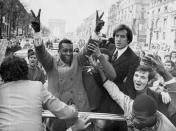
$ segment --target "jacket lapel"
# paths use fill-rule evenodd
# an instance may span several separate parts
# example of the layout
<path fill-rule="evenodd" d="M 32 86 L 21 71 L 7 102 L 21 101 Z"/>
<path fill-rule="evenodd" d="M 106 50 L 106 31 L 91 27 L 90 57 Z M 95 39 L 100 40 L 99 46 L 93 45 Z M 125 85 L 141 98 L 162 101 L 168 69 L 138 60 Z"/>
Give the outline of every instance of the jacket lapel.
<path fill-rule="evenodd" d="M 115 46 L 111 49 L 110 48 L 110 53 L 111 59 L 113 55 L 115 50 L 116 50 Z"/>
<path fill-rule="evenodd" d="M 130 52 L 130 48 L 128 47 L 126 51 L 116 60 L 113 62 L 117 65 L 121 63 L 123 63 L 123 61 L 127 61 L 129 57 Z"/>

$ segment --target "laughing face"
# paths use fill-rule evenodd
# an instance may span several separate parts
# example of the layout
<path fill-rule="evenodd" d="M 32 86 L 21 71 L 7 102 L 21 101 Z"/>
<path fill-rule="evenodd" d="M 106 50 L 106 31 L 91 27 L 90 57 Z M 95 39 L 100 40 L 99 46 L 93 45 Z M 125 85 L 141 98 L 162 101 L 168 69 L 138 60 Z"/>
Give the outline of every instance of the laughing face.
<path fill-rule="evenodd" d="M 60 56 L 62 60 L 65 64 L 71 65 L 71 64 L 73 57 L 73 45 L 68 43 L 62 43 L 62 48 L 59 50 Z"/>
<path fill-rule="evenodd" d="M 145 88 L 147 85 L 149 81 L 148 76 L 149 76 L 149 72 L 140 71 L 136 71 L 133 77 L 134 86 L 136 91 L 140 91 L 144 89 L 145 89 Z"/>

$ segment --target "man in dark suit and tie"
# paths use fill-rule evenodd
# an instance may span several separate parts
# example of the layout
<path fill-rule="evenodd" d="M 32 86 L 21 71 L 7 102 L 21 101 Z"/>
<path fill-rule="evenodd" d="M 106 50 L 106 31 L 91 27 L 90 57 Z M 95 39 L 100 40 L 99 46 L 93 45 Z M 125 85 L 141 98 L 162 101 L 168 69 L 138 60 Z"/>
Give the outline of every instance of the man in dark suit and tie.
<path fill-rule="evenodd" d="M 133 84 L 133 77 L 135 70 L 139 64 L 139 58 L 132 50 L 129 46 L 129 45 L 132 41 L 133 37 L 132 31 L 131 30 L 127 25 L 121 24 L 113 31 L 113 36 L 114 44 L 109 46 L 110 61 L 112 64 L 116 72 L 116 77 L 114 81 L 118 86 L 121 91 L 132 98 L 133 99 L 135 98 L 136 94 Z M 123 114 L 123 110 L 111 99 L 106 91 L 104 91 L 101 106 L 103 110 L 101 111 L 104 112 L 119 114 Z M 128 129 L 124 128 L 126 127 L 126 123 L 124 122 L 117 122 L 119 123 L 114 122 L 107 127 L 107 129 L 114 130 L 119 129 L 119 128 L 124 131 Z"/>
<path fill-rule="evenodd" d="M 135 98 L 135 90 L 133 86 L 133 76 L 136 68 L 139 64 L 139 58 L 132 50 L 129 46 L 129 45 L 132 41 L 133 37 L 131 29 L 127 26 L 123 24 L 121 24 L 114 30 L 113 35 L 114 40 L 115 44 L 114 49 L 113 47 L 110 54 L 111 56 L 111 62 L 113 66 L 115 69 L 117 76 L 115 80 L 114 81 L 120 88 L 121 91 L 128 95 L 132 98 Z"/>

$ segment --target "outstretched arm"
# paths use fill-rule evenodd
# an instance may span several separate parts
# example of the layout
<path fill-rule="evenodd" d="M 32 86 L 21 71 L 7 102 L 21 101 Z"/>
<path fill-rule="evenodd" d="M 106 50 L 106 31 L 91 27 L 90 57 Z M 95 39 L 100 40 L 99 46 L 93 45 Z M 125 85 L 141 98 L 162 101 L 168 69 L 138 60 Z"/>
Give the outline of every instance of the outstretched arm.
<path fill-rule="evenodd" d="M 33 11 L 32 9 L 31 12 L 31 13 L 33 17 L 33 19 L 31 23 L 33 29 L 35 33 L 34 34 L 35 39 L 34 42 L 35 49 L 37 56 L 38 59 L 44 68 L 45 68 L 46 72 L 48 72 L 52 66 L 53 60 L 52 56 L 47 52 L 44 46 L 43 41 L 40 34 L 41 25 L 40 24 L 40 18 L 41 10 L 40 8 L 37 17 Z"/>
<path fill-rule="evenodd" d="M 163 64 L 160 59 L 156 56 L 150 55 L 149 55 L 145 57 L 144 60 L 145 63 L 152 66 L 163 78 L 165 82 L 169 81 L 173 79 L 173 76 L 170 74 L 172 73 L 170 73 L 165 69 Z"/>
<path fill-rule="evenodd" d="M 102 67 L 103 70 L 108 78 L 108 79 L 113 80 L 116 78 L 116 74 L 115 70 L 112 65 L 108 60 L 108 59 L 105 58 L 105 57 L 101 52 L 99 47 L 92 44 L 91 45 L 90 43 L 89 48 L 93 53 L 94 56 L 98 58 L 96 59 L 98 59 L 100 63 L 99 64 L 97 63 L 98 68 Z"/>
<path fill-rule="evenodd" d="M 47 73 L 51 68 L 52 68 L 54 59 L 51 55 L 50 53 L 49 55 L 49 53 L 46 49 L 44 45 L 44 44 L 39 45 L 41 46 L 35 46 L 35 49 L 37 58 L 44 68 Z"/>
<path fill-rule="evenodd" d="M 113 100 L 123 109 L 125 114 L 127 114 L 131 113 L 132 109 L 133 100 L 128 96 L 124 94 L 124 93 L 120 91 L 117 85 L 113 82 L 107 79 L 103 71 L 101 70 L 100 69 L 100 74 L 104 84 L 103 85 L 104 87 L 107 91 Z"/>
<path fill-rule="evenodd" d="M 88 48 L 89 44 L 93 44 L 97 46 L 99 46 L 100 41 L 99 40 L 99 35 L 101 30 L 104 25 L 104 20 L 103 22 L 102 18 L 104 14 L 104 11 L 99 17 L 98 11 L 96 11 L 96 20 L 95 29 L 92 35 L 92 37 L 91 35 L 87 43 L 83 48 L 79 54 L 78 60 L 79 60 L 80 65 L 85 65 L 82 63 L 86 63 L 83 61 L 87 61 L 87 58 L 84 56 L 88 56 L 92 55 L 93 52 Z"/>
<path fill-rule="evenodd" d="M 155 70 L 162 76 L 165 82 L 165 86 L 170 92 L 170 90 L 172 87 L 172 86 L 176 84 L 176 81 L 173 77 L 170 72 L 169 72 L 165 69 L 163 64 L 160 59 L 159 60 L 157 56 L 155 56 L 149 55 L 151 56 L 146 56 L 144 60 L 146 63 L 152 65 Z M 168 103 L 171 101 L 171 97 L 170 97 L 169 93 L 165 92 L 161 92 L 161 96 L 163 103 L 167 104 Z"/>
<path fill-rule="evenodd" d="M 42 90 L 42 98 L 43 102 L 46 106 L 48 109 L 49 110 L 57 117 L 60 119 L 67 119 L 71 118 L 78 117 L 78 112 L 76 108 L 72 105 L 68 105 L 61 101 L 50 93 L 48 90 L 43 87 Z"/>

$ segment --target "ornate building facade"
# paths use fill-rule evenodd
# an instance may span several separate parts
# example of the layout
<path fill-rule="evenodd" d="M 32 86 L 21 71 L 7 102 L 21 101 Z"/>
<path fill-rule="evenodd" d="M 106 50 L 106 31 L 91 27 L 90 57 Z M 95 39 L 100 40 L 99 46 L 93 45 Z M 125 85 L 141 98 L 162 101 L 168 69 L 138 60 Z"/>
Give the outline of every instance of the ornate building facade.
<path fill-rule="evenodd" d="M 117 2 L 112 5 L 109 9 L 108 16 L 108 28 L 107 33 L 109 37 L 112 36 L 113 31 L 116 26 L 120 24 L 125 24 L 132 28 L 134 36 L 133 42 L 132 42 L 134 46 L 139 47 L 135 45 L 141 45 L 145 43 L 146 42 L 147 34 L 147 29 L 146 31 L 148 20 L 148 13 L 147 11 L 149 7 L 149 0 L 144 1 L 142 0 L 118 0 Z"/>
<path fill-rule="evenodd" d="M 147 43 L 149 43 L 150 47 L 154 47 L 153 46 L 161 49 L 162 50 L 175 49 L 176 49 L 176 7 L 176 0 L 151 0 L 149 10 L 149 22 L 150 30 L 148 31 L 148 35 L 149 34 L 147 39 Z"/>

